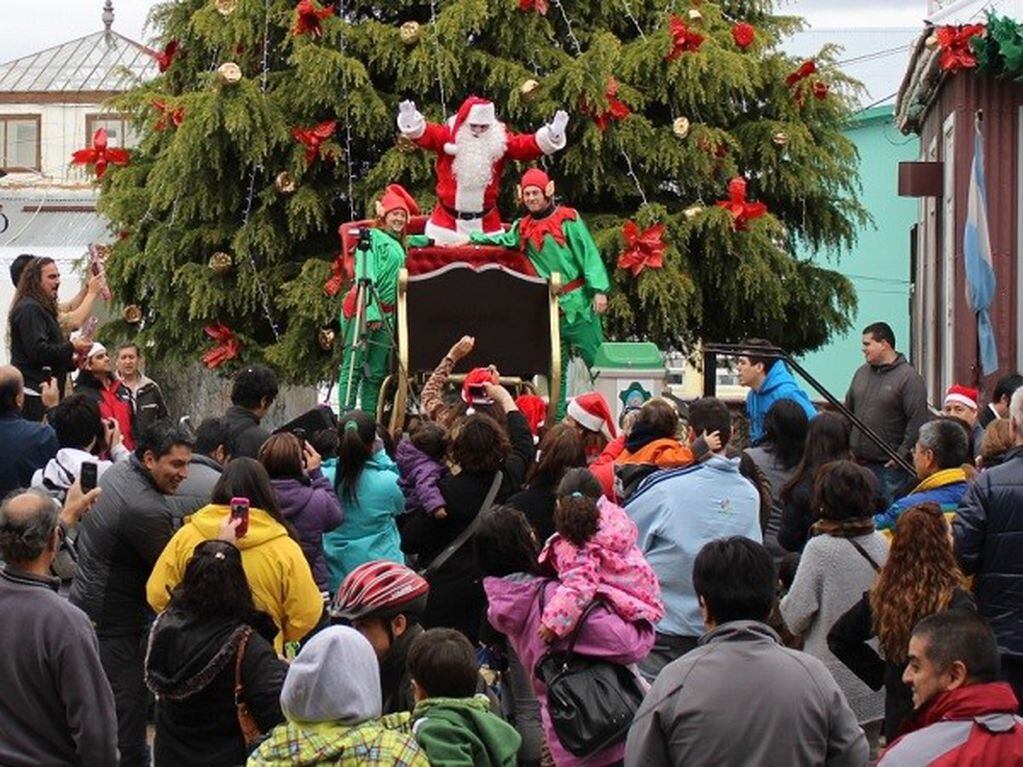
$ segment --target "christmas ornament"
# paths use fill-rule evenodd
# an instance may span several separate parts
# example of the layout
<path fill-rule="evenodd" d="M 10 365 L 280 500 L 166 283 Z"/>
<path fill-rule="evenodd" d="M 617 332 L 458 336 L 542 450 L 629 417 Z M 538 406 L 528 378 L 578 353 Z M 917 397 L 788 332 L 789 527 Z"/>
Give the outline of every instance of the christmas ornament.
<path fill-rule="evenodd" d="M 305 146 L 305 159 L 307 165 L 311 165 L 320 157 L 321 145 L 334 134 L 337 127 L 337 120 L 327 120 L 311 128 L 294 128 L 291 133 L 295 139 Z"/>
<path fill-rule="evenodd" d="M 227 85 L 236 85 L 242 78 L 242 70 L 235 62 L 226 62 L 217 69 L 219 81 Z"/>
<path fill-rule="evenodd" d="M 419 42 L 421 34 L 421 27 L 419 23 L 413 20 L 403 23 L 400 28 L 399 33 L 400 38 L 403 44 L 407 46 L 413 46 Z"/>
<path fill-rule="evenodd" d="M 321 328 L 318 333 L 318 343 L 321 349 L 328 352 L 332 350 L 335 342 L 335 338 L 336 334 L 334 330 L 330 328 Z"/>
<path fill-rule="evenodd" d="M 208 262 L 208 266 L 216 275 L 221 276 L 229 274 L 233 265 L 233 260 L 230 254 L 223 252 L 214 252 L 211 256 Z"/>
<path fill-rule="evenodd" d="M 677 14 L 673 14 L 669 21 L 669 30 L 672 41 L 672 49 L 664 56 L 667 61 L 675 61 L 685 52 L 698 52 L 704 40 L 704 36 L 691 29 Z"/>
<path fill-rule="evenodd" d="M 787 133 L 783 131 L 779 131 L 772 135 L 772 142 L 777 146 L 781 147 L 786 146 L 789 142 L 789 137 Z"/>
<path fill-rule="evenodd" d="M 278 192 L 285 195 L 290 195 L 296 190 L 297 185 L 291 174 L 287 171 L 282 171 L 275 176 L 275 187 Z"/>
<path fill-rule="evenodd" d="M 816 63 L 812 60 L 807 60 L 801 64 L 799 68 L 787 76 L 786 81 L 786 86 L 793 87 L 801 81 L 809 77 L 817 72 Z"/>
<path fill-rule="evenodd" d="M 147 49 L 148 54 L 157 62 L 159 72 L 163 73 L 167 71 L 180 51 L 180 44 L 178 40 L 174 39 L 167 44 L 162 51 Z"/>
<path fill-rule="evenodd" d="M 705 210 L 704 206 L 699 204 L 695 204 L 690 206 L 683 210 L 683 214 L 687 219 L 691 220 L 701 213 Z"/>
<path fill-rule="evenodd" d="M 680 139 L 684 139 L 688 136 L 690 129 L 690 122 L 688 118 L 682 116 L 677 118 L 673 121 L 672 128 L 674 135 Z"/>
<path fill-rule="evenodd" d="M 526 79 L 520 86 L 520 92 L 524 98 L 529 99 L 533 98 L 536 94 L 541 84 L 536 79 Z"/>
<path fill-rule="evenodd" d="M 230 16 L 237 8 L 237 0 L 215 0 L 214 4 L 217 11 L 223 16 Z"/>
<path fill-rule="evenodd" d="M 413 140 L 402 134 L 398 134 L 396 141 L 396 145 L 399 151 L 406 153 L 410 153 L 416 151 L 418 147 Z"/>
<path fill-rule="evenodd" d="M 734 41 L 739 48 L 745 50 L 755 41 L 755 28 L 750 24 L 745 22 L 741 22 L 736 24 L 732 27 L 731 32 Z"/>
<path fill-rule="evenodd" d="M 324 286 L 324 293 L 330 297 L 335 297 L 340 291 L 347 277 L 343 254 L 338 256 L 332 264 L 331 271 L 331 276 L 326 282 Z"/>
<path fill-rule="evenodd" d="M 820 80 L 818 80 L 813 83 L 812 90 L 814 97 L 818 100 L 825 100 L 828 94 L 828 87 L 826 83 Z"/>
<path fill-rule="evenodd" d="M 591 115 L 598 129 L 603 132 L 610 122 L 623 120 L 632 113 L 628 105 L 618 99 L 617 96 L 619 85 L 615 77 L 609 77 L 606 85 L 605 96 L 608 102 L 608 108 L 603 112 L 597 113 L 595 109 L 584 103 L 581 110 Z"/>
<path fill-rule="evenodd" d="M 936 50 L 939 46 L 939 42 L 938 37 L 936 33 L 931 33 L 925 40 L 925 45 L 927 49 L 932 50 Z"/>
<path fill-rule="evenodd" d="M 154 126 L 155 131 L 163 131 L 169 124 L 176 128 L 180 126 L 184 120 L 185 112 L 184 106 L 175 108 L 169 107 L 162 101 L 155 100 L 150 103 L 159 116 Z"/>
<path fill-rule="evenodd" d="M 204 332 L 212 339 L 217 342 L 216 346 L 205 353 L 202 358 L 202 362 L 207 368 L 214 369 L 219 367 L 225 362 L 236 357 L 240 350 L 240 342 L 231 329 L 222 323 L 218 323 L 204 328 Z"/>
<path fill-rule="evenodd" d="M 688 17 L 692 22 L 697 23 L 703 20 L 703 16 L 702 12 L 695 8 L 688 10 Z"/>
<path fill-rule="evenodd" d="M 746 198 L 747 188 L 747 181 L 741 177 L 734 177 L 728 184 L 729 200 L 717 201 L 717 206 L 725 209 L 733 216 L 733 229 L 740 231 L 747 229 L 749 221 L 761 217 L 767 213 L 767 207 L 763 202 L 749 203 Z"/>
<path fill-rule="evenodd" d="M 78 165 L 93 165 L 97 178 L 102 178 L 109 164 L 122 166 L 127 165 L 130 159 L 130 154 L 126 149 L 109 147 L 107 131 L 103 128 L 99 128 L 93 135 L 92 144 L 90 148 L 75 151 L 72 156 L 72 163 Z"/>
<path fill-rule="evenodd" d="M 962 69 L 973 68 L 978 64 L 976 58 L 971 49 L 971 41 L 974 37 L 983 35 L 985 27 L 982 23 L 958 26 L 943 26 L 936 29 L 937 42 L 941 52 L 939 62 L 941 70 L 954 73 Z"/>
<path fill-rule="evenodd" d="M 644 268 L 658 269 L 663 266 L 663 255 L 667 246 L 662 237 L 665 228 L 663 224 L 656 224 L 648 228 L 641 233 L 635 221 L 629 219 L 622 227 L 625 249 L 619 256 L 617 263 L 618 268 L 625 269 L 631 271 L 633 277 L 638 277 Z"/>
<path fill-rule="evenodd" d="M 143 318 L 143 312 L 140 306 L 132 304 L 127 306 L 123 309 L 122 316 L 126 323 L 134 325 L 140 323 Z"/>
<path fill-rule="evenodd" d="M 321 9 L 317 9 L 312 0 L 300 0 L 295 10 L 295 22 L 291 31 L 297 37 L 306 34 L 315 39 L 322 37 L 322 20 L 329 16 L 333 15 L 333 4 L 326 6 Z"/>
<path fill-rule="evenodd" d="M 546 15 L 549 9 L 549 5 L 548 0 L 519 0 L 519 10 L 523 12 L 535 11 L 537 13 L 541 15 Z"/>

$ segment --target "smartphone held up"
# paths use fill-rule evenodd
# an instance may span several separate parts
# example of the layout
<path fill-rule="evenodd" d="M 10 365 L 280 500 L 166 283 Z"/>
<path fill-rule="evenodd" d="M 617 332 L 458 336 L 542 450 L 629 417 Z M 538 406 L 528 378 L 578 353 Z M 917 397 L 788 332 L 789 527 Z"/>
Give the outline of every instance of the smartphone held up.
<path fill-rule="evenodd" d="M 235 529 L 235 536 L 242 539 L 247 533 L 249 528 L 250 510 L 250 499 L 243 497 L 233 497 L 230 502 L 230 515 L 232 520 L 241 520 Z"/>

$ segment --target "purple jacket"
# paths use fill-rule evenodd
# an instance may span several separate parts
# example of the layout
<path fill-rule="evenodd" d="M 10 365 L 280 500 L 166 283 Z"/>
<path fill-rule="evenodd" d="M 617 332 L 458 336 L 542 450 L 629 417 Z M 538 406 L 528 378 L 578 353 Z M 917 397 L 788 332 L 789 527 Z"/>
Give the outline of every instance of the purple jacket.
<path fill-rule="evenodd" d="M 555 764 L 559 767 L 602 767 L 619 762 L 624 758 L 625 741 L 587 759 L 576 757 L 563 748 L 553 729 L 548 712 L 546 687 L 534 676 L 535 666 L 549 648 L 538 635 L 541 619 L 539 596 L 541 586 L 547 590 L 546 600 L 552 599 L 558 582 L 523 574 L 514 574 L 503 578 L 487 577 L 483 583 L 489 605 L 487 615 L 489 621 L 495 629 L 508 637 L 531 681 L 539 702 L 544 729 Z M 581 655 L 603 658 L 620 664 L 633 664 L 646 657 L 653 645 L 655 637 L 653 627 L 647 622 L 634 623 L 625 621 L 604 607 L 598 607 L 590 615 L 579 631 L 575 649 Z"/>
<path fill-rule="evenodd" d="M 310 475 L 310 485 L 293 478 L 280 478 L 271 480 L 282 515 L 293 525 L 299 537 L 300 546 L 310 565 L 315 582 L 323 592 L 329 589 L 328 571 L 323 549 L 322 535 L 333 530 L 342 524 L 343 516 L 341 506 L 335 493 L 329 482 L 317 467 Z"/>
<path fill-rule="evenodd" d="M 438 488 L 438 482 L 445 473 L 443 464 L 430 457 L 417 448 L 409 439 L 404 439 L 398 444 L 395 458 L 400 472 L 399 484 L 406 499 L 405 512 L 422 511 L 431 514 L 446 504 L 444 497 Z"/>

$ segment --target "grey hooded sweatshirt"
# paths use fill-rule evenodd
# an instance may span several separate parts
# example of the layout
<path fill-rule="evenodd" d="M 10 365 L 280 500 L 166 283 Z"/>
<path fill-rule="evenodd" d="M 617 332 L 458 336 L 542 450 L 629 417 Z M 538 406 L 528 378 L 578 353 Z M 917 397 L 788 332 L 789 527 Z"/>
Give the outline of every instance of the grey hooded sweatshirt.
<path fill-rule="evenodd" d="M 855 373 L 845 399 L 845 405 L 867 426 L 873 430 L 894 450 L 908 459 L 911 455 L 921 425 L 930 419 L 925 382 L 900 352 L 891 364 L 876 366 L 864 364 Z M 859 429 L 853 428 L 850 437 L 850 445 L 854 457 L 864 462 L 887 463 L 891 458 Z"/>

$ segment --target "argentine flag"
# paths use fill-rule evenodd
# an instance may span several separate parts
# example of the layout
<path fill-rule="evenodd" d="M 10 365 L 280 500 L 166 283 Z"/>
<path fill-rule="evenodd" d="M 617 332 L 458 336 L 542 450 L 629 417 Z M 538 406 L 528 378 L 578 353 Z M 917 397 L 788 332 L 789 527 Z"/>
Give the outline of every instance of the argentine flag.
<path fill-rule="evenodd" d="M 979 123 L 975 128 L 974 151 L 968 195 L 967 214 L 964 232 L 964 248 L 967 301 L 977 318 L 980 365 L 984 375 L 993 374 L 998 368 L 998 358 L 995 336 L 989 314 L 989 308 L 994 298 L 996 287 L 996 281 L 993 267 L 986 210 L 986 191 L 982 134 Z"/>

